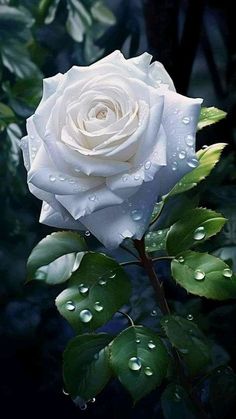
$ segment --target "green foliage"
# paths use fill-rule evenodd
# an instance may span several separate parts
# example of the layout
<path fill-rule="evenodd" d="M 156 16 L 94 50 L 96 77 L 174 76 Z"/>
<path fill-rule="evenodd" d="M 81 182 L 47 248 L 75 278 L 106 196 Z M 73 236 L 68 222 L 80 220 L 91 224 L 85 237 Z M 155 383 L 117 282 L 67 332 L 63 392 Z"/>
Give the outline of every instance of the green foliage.
<path fill-rule="evenodd" d="M 164 230 L 151 231 L 146 234 L 145 239 L 146 251 L 149 253 L 162 250 L 165 250 L 166 244 L 166 238 L 168 231 L 168 229 L 162 229 Z"/>
<path fill-rule="evenodd" d="M 197 419 L 197 413 L 193 406 L 191 402 L 188 394 L 184 388 L 178 384 L 174 383 L 170 383 L 166 388 L 163 393 L 161 397 L 161 404 L 163 413 L 165 419 Z"/>
<path fill-rule="evenodd" d="M 116 312 L 120 307 L 127 303 L 129 298 L 131 289 L 128 275 L 116 261 L 102 254 L 90 252 L 86 254 L 83 258 L 78 270 L 72 274 L 67 288 L 57 297 L 56 302 L 57 307 L 62 316 L 64 316 L 77 332 L 94 330 L 106 323 Z"/>
<path fill-rule="evenodd" d="M 213 124 L 225 118 L 227 114 L 227 113 L 217 108 L 213 107 L 205 108 L 207 107 L 202 107 L 198 124 L 198 130 L 200 130 L 205 127 Z"/>
<path fill-rule="evenodd" d="M 196 324 L 192 320 L 188 320 L 179 316 L 175 315 L 164 316 L 161 322 L 162 326 L 167 336 L 171 343 L 177 350 L 187 367 L 190 374 L 195 375 L 201 372 L 203 368 L 207 366 L 210 360 L 210 354 L 209 347 L 207 343 L 206 339 Z"/>
<path fill-rule="evenodd" d="M 198 166 L 184 176 L 171 190 L 164 198 L 165 200 L 172 196 L 186 191 L 191 189 L 208 176 L 219 160 L 222 152 L 226 144 L 224 143 L 218 143 L 205 148 L 200 150 L 197 154 L 198 160 Z"/>
<path fill-rule="evenodd" d="M 196 208 L 186 212 L 184 216 L 180 218 L 177 222 L 173 224 L 168 232 L 167 236 L 167 240 L 166 244 L 168 253 L 171 255 L 176 255 L 188 249 L 201 243 L 219 232 L 225 224 L 226 220 L 222 215 L 213 211 L 203 208 Z"/>
<path fill-rule="evenodd" d="M 111 342 L 112 337 L 104 333 L 100 333 L 96 334 L 86 334 L 78 336 L 71 340 L 65 350 L 63 357 L 63 374 L 67 392 L 68 391 L 72 398 L 79 396 L 86 401 L 94 397 L 105 387 L 111 376 L 111 368 L 109 362 L 109 355 L 107 345 Z"/>
<path fill-rule="evenodd" d="M 190 293 L 208 298 L 219 300 L 234 298 L 236 298 L 236 277 L 229 266 L 220 259 L 207 253 L 201 253 L 189 251 L 181 253 L 178 259 L 174 259 L 171 264 L 172 274 L 177 283 L 186 289 Z"/>
<path fill-rule="evenodd" d="M 121 332 L 114 340 L 111 345 L 111 350 L 110 358 L 112 367 L 116 375 L 125 388 L 129 391 L 134 401 L 137 401 L 156 387 L 160 385 L 167 373 L 167 369 L 169 360 L 168 354 L 166 349 L 160 338 L 151 330 L 142 326 L 132 326 Z"/>
<path fill-rule="evenodd" d="M 78 268 L 80 262 L 84 252 L 87 248 L 84 238 L 77 233 L 71 232 L 59 232 L 49 235 L 40 241 L 30 254 L 27 265 L 28 277 L 28 281 L 34 279 L 44 281 L 49 284 L 54 284 L 64 282 L 70 277 L 72 272 Z"/>

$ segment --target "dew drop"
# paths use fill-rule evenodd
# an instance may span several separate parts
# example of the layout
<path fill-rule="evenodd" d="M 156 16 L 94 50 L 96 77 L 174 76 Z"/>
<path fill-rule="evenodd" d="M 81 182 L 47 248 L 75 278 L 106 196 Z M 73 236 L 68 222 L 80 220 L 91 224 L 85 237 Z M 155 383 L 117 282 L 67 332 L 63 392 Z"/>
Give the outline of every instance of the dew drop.
<path fill-rule="evenodd" d="M 184 263 L 184 257 L 182 256 L 181 255 L 178 259 L 179 264 L 180 263 Z"/>
<path fill-rule="evenodd" d="M 182 151 L 178 154 L 180 160 L 181 158 L 181 160 L 185 159 L 186 155 L 186 153 L 184 150 Z"/>
<path fill-rule="evenodd" d="M 153 372 L 151 368 L 149 367 L 145 367 L 144 372 L 146 376 L 152 376 L 153 374 Z"/>
<path fill-rule="evenodd" d="M 30 149 L 34 152 L 38 151 L 37 150 L 37 147 L 34 146 Z"/>
<path fill-rule="evenodd" d="M 85 410 L 87 409 L 87 404 L 86 403 L 80 406 L 80 410 L 84 411 Z"/>
<path fill-rule="evenodd" d="M 151 310 L 153 311 L 149 314 L 153 317 L 157 316 L 157 311 L 154 309 L 155 310 Z"/>
<path fill-rule="evenodd" d="M 86 231 L 85 232 L 85 236 L 88 237 L 91 235 L 90 231 L 88 230 Z"/>
<path fill-rule="evenodd" d="M 204 239 L 206 235 L 205 230 L 203 226 L 198 227 L 194 232 L 194 236 L 193 234 L 194 239 L 199 241 L 200 240 Z"/>
<path fill-rule="evenodd" d="M 114 279 L 116 277 L 116 273 L 112 274 L 111 274 L 109 278 L 112 279 Z"/>
<path fill-rule="evenodd" d="M 66 304 L 66 309 L 69 311 L 74 311 L 75 310 L 75 306 L 72 301 L 67 301 Z"/>
<path fill-rule="evenodd" d="M 128 180 L 128 174 L 127 176 L 126 174 L 122 176 L 122 181 L 125 182 Z"/>
<path fill-rule="evenodd" d="M 188 314 L 187 317 L 187 318 L 189 321 L 193 320 L 193 315 L 192 314 Z"/>
<path fill-rule="evenodd" d="M 96 398 L 94 396 L 90 401 L 90 403 L 95 403 L 96 402 Z"/>
<path fill-rule="evenodd" d="M 80 320 L 84 323 L 87 323 L 91 321 L 93 316 L 91 315 L 93 314 L 89 311 L 91 310 L 85 309 L 83 310 L 79 313 Z"/>
<path fill-rule="evenodd" d="M 131 357 L 128 362 L 128 366 L 131 370 L 136 371 L 140 370 L 142 366 L 142 364 L 140 358 L 136 357 Z"/>
<path fill-rule="evenodd" d="M 64 177 L 66 176 L 60 175 L 59 176 L 59 180 L 61 181 L 65 181 L 66 178 Z"/>
<path fill-rule="evenodd" d="M 138 337 L 135 341 L 138 345 L 141 341 Z"/>
<path fill-rule="evenodd" d="M 107 281 L 102 279 L 101 278 L 98 282 L 99 285 L 104 286 L 107 284 Z"/>
<path fill-rule="evenodd" d="M 80 294 L 85 295 L 88 293 L 89 289 L 88 287 L 83 284 L 80 284 L 78 287 Z"/>
<path fill-rule="evenodd" d="M 75 168 L 74 170 L 76 173 L 80 173 L 80 169 L 79 168 Z"/>
<path fill-rule="evenodd" d="M 149 161 L 147 161 L 144 166 L 145 170 L 149 170 L 151 166 L 151 162 Z"/>
<path fill-rule="evenodd" d="M 188 146 L 191 147 L 194 145 L 194 136 L 189 134 L 188 136 L 187 134 L 185 141 Z"/>
<path fill-rule="evenodd" d="M 205 273 L 203 271 L 199 270 L 195 270 L 194 274 L 194 278 L 195 280 L 200 281 L 204 280 L 205 276 Z"/>
<path fill-rule="evenodd" d="M 207 149 L 208 147 L 208 145 L 204 145 L 203 144 L 202 149 Z"/>
<path fill-rule="evenodd" d="M 171 167 L 172 171 L 176 171 L 178 167 L 178 163 L 175 161 L 173 162 Z"/>
<path fill-rule="evenodd" d="M 94 308 L 97 312 L 101 312 L 104 308 L 100 303 L 98 300 L 96 303 L 95 301 Z"/>
<path fill-rule="evenodd" d="M 67 396 L 70 394 L 63 388 L 62 391 L 63 394 Z"/>
<path fill-rule="evenodd" d="M 48 211 L 50 207 L 48 203 L 44 203 L 43 205 L 43 209 L 44 211 Z"/>
<path fill-rule="evenodd" d="M 75 181 L 73 179 L 69 179 L 69 183 L 71 184 L 75 184 Z"/>
<path fill-rule="evenodd" d="M 51 182 L 55 182 L 56 181 L 56 177 L 52 175 L 49 175 L 49 179 Z"/>
<path fill-rule="evenodd" d="M 90 202 L 91 201 L 95 201 L 96 199 L 96 195 L 94 194 L 90 196 L 89 197 Z"/>
<path fill-rule="evenodd" d="M 138 174 L 137 173 L 134 177 L 134 178 L 137 182 L 140 178 L 140 175 Z"/>
<path fill-rule="evenodd" d="M 151 339 L 148 343 L 148 348 L 151 349 L 155 349 L 156 347 L 156 346 Z"/>
<path fill-rule="evenodd" d="M 180 397 L 179 393 L 175 392 L 174 395 L 176 401 L 180 401 L 181 399 L 181 395 Z"/>
<path fill-rule="evenodd" d="M 233 274 L 232 270 L 228 268 L 225 268 L 223 271 L 223 276 L 227 278 L 231 278 Z"/>
<path fill-rule="evenodd" d="M 131 211 L 131 216 L 134 221 L 138 221 L 142 219 L 143 213 L 141 210 L 137 209 Z"/>
<path fill-rule="evenodd" d="M 187 160 L 187 162 L 188 166 L 192 168 L 196 168 L 197 167 L 199 163 L 197 159 L 195 158 L 191 158 Z"/>
<path fill-rule="evenodd" d="M 182 122 L 186 125 L 190 123 L 190 118 L 188 117 L 183 117 L 182 120 Z"/>

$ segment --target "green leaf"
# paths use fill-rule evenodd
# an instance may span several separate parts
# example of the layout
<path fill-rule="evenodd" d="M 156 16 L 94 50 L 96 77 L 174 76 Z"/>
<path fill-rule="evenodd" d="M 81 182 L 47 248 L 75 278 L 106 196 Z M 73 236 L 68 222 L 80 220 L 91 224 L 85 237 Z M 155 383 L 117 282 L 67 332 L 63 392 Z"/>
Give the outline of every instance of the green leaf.
<path fill-rule="evenodd" d="M 111 376 L 111 369 L 109 363 L 108 348 L 105 347 L 111 342 L 112 337 L 104 333 L 100 333 L 98 334 L 86 334 L 78 336 L 71 340 L 67 346 L 63 356 L 63 373 L 66 389 L 73 398 L 79 396 L 86 401 L 94 397 L 105 387 Z"/>
<path fill-rule="evenodd" d="M 84 35 L 88 27 L 92 24 L 92 20 L 89 13 L 88 12 L 81 2 L 77 0 L 68 0 L 67 4 L 68 12 L 68 17 L 66 23 L 66 27 L 68 32 L 73 39 L 77 42 L 82 42 L 84 37 Z"/>
<path fill-rule="evenodd" d="M 236 298 L 236 277 L 226 263 L 219 259 L 207 253 L 202 253 L 187 251 L 182 253 L 178 259 L 174 259 L 171 264 L 172 275 L 178 284 L 185 288 L 189 292 L 196 295 L 218 300 L 230 299 L 231 298 Z"/>
<path fill-rule="evenodd" d="M 191 189 L 208 176 L 220 158 L 222 151 L 226 145 L 225 143 L 219 143 L 210 146 L 206 148 L 202 149 L 197 153 L 198 160 L 198 166 L 194 168 L 191 172 L 187 173 L 171 190 L 163 199 L 166 200 L 170 197 L 177 194 L 184 192 Z"/>
<path fill-rule="evenodd" d="M 26 48 L 23 44 L 12 38 L 7 41 L 7 43 L 2 45 L 0 49 L 0 54 L 2 58 L 3 65 L 8 68 L 9 71 L 13 73 L 20 78 L 27 78 L 33 77 L 40 74 L 40 73 L 37 67 L 31 60 L 28 52 Z"/>
<path fill-rule="evenodd" d="M 13 123 L 9 125 L 8 124 L 7 131 L 8 138 L 9 140 L 11 145 L 10 152 L 10 159 L 13 165 L 13 167 L 17 167 L 18 163 L 19 163 L 20 143 L 20 139 L 22 135 L 21 131 L 18 125 Z"/>
<path fill-rule="evenodd" d="M 15 120 L 15 116 L 13 112 L 10 107 L 9 107 L 3 103 L 0 103 L 0 131 L 2 127 L 3 129 L 9 124 Z"/>
<path fill-rule="evenodd" d="M 163 250 L 165 250 L 166 246 L 166 238 L 168 231 L 168 229 L 162 229 L 164 230 L 151 231 L 146 234 L 145 239 L 145 245 L 146 251 L 150 253 L 153 252 Z"/>
<path fill-rule="evenodd" d="M 225 118 L 227 114 L 227 113 L 217 108 L 213 107 L 204 107 L 202 108 L 201 109 L 200 116 L 198 124 L 198 130 L 199 130 L 209 125 L 211 125 Z"/>
<path fill-rule="evenodd" d="M 184 361 L 187 367 L 190 374 L 195 375 L 199 373 L 210 361 L 210 351 L 208 345 L 204 336 L 196 324 L 191 320 L 186 320 L 186 319 L 176 315 L 170 315 L 164 316 L 161 320 L 161 324 L 168 338 L 173 346 L 177 349 Z"/>
<path fill-rule="evenodd" d="M 169 358 L 167 351 L 161 339 L 151 330 L 142 326 L 132 326 L 121 332 L 114 340 L 111 345 L 110 354 L 110 362 L 115 373 L 124 387 L 129 391 L 134 401 L 139 400 L 152 390 L 161 384 L 167 373 Z"/>
<path fill-rule="evenodd" d="M 174 383 L 170 383 L 166 388 L 163 393 L 161 397 L 161 404 L 163 413 L 165 419 L 198 419 L 194 408 L 187 393 L 183 387 Z"/>
<path fill-rule="evenodd" d="M 222 215 L 213 211 L 203 208 L 196 208 L 186 212 L 183 217 L 178 220 L 169 230 L 167 236 L 166 244 L 167 250 L 170 255 L 176 255 L 183 251 L 188 249 L 195 245 L 199 244 L 206 240 L 220 231 L 225 224 L 226 220 Z"/>
<path fill-rule="evenodd" d="M 95 2 L 91 9 L 91 13 L 94 19 L 104 24 L 109 25 L 113 25 L 117 22 L 116 21 L 115 17 L 111 10 L 106 7 L 103 3 L 102 1 L 98 1 L 96 2 Z"/>
<path fill-rule="evenodd" d="M 66 281 L 71 274 L 73 270 L 77 268 L 82 257 L 83 253 L 87 248 L 84 238 L 77 233 L 73 232 L 57 232 L 47 236 L 39 242 L 30 254 L 27 264 L 28 280 L 35 279 L 45 281 L 46 283 L 53 284 L 60 283 Z"/>
<path fill-rule="evenodd" d="M 126 273 L 115 260 L 103 254 L 95 253 L 86 253 L 83 258 L 78 271 L 72 275 L 68 284 L 68 288 L 63 291 L 56 299 L 56 305 L 61 315 L 66 318 L 75 330 L 79 332 L 90 331 L 94 330 L 101 326 L 111 319 L 118 309 L 128 301 L 131 289 L 129 278 Z"/>

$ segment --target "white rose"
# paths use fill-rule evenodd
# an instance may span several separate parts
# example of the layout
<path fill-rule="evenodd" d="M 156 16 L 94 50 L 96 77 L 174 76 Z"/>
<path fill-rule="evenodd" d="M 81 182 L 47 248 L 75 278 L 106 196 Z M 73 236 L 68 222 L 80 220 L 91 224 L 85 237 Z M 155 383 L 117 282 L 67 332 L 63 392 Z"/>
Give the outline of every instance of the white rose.
<path fill-rule="evenodd" d="M 88 229 L 107 247 L 116 247 L 127 237 L 141 239 L 148 225 L 154 204 L 159 196 L 167 192 L 169 188 L 195 164 L 195 132 L 202 100 L 187 98 L 176 93 L 173 83 L 161 63 L 155 62 L 150 65 L 151 55 L 145 53 L 138 57 L 126 60 L 119 50 L 88 67 L 73 66 L 68 72 L 44 80 L 43 97 L 34 115 L 27 120 L 27 136 L 22 139 L 22 146 L 25 166 L 28 171 L 28 181 L 30 192 L 43 201 L 40 222 L 52 226 L 77 230 Z"/>

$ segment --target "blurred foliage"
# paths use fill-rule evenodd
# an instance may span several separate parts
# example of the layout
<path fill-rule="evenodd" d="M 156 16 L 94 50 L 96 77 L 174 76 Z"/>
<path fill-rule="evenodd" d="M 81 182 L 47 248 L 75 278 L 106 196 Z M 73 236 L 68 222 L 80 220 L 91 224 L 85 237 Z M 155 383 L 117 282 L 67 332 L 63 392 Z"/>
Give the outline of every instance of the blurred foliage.
<path fill-rule="evenodd" d="M 62 289 L 60 285 L 51 289 L 40 283 L 23 286 L 25 278 L 25 261 L 35 243 L 50 229 L 36 223 L 40 203 L 28 194 L 19 146 L 21 136 L 25 134 L 25 119 L 32 114 L 41 98 L 42 77 L 48 77 L 60 71 L 64 72 L 74 64 L 87 65 L 115 49 L 122 49 L 131 57 L 139 51 L 145 23 L 139 3 L 148 8 L 150 1 L 121 0 L 118 7 L 111 2 L 114 13 L 104 0 L 0 0 L 0 198 L 1 202 L 0 236 L 0 295 L 1 301 L 0 324 L 2 371 L 0 390 L 2 398 L 6 400 L 9 416 L 14 410 L 14 403 L 26 416 L 52 414 L 62 418 L 66 416 L 77 417 L 78 412 L 61 392 L 61 354 L 73 332 L 69 325 L 55 312 L 54 299 Z M 194 384 L 202 400 L 209 408 L 213 418 L 234 418 L 236 395 L 236 379 L 231 367 L 235 369 L 236 338 L 235 305 L 230 302 L 208 302 L 195 297 L 187 298 L 185 291 L 178 288 L 169 279 L 170 274 L 168 265 L 164 262 L 157 267 L 159 276 L 165 283 L 172 307 L 178 315 L 185 317 L 191 315 L 198 326 L 212 342 L 213 372 Z M 188 201 L 199 200 L 202 206 L 207 206 L 223 214 L 228 220 L 221 233 L 206 244 L 200 244 L 197 250 L 208 251 L 236 269 L 236 232 L 235 153 L 232 141 L 235 137 L 235 106 L 232 102 L 236 97 L 235 72 L 235 46 L 232 42 L 235 24 L 231 22 L 233 15 L 227 5 L 226 21 L 228 18 L 231 37 L 225 42 L 229 64 L 227 75 L 230 97 L 220 95 L 219 71 L 215 62 L 208 59 L 209 71 L 209 85 L 212 78 L 218 95 L 225 104 L 225 109 L 233 109 L 226 122 L 220 123 L 217 128 L 208 127 L 204 133 L 199 133 L 199 144 L 215 141 L 216 136 L 220 141 L 231 142 L 231 147 L 206 181 L 198 186 L 196 191 L 185 194 Z M 156 392 L 152 393 L 133 409 L 120 386 L 114 382 L 99 399 L 99 413 L 96 404 L 90 407 L 90 417 L 104 417 L 109 410 L 110 417 L 122 417 L 126 413 L 131 418 L 162 417 L 161 409 Z M 160 314 L 147 279 L 138 268 L 130 267 L 134 289 L 127 311 L 135 321 L 160 331 L 159 320 Z M 174 410 L 181 417 L 191 418 L 195 416 L 187 398 L 180 403 L 176 395 L 184 391 L 173 386 L 163 393 L 161 401 L 165 418 L 172 418 Z M 168 26 L 165 22 L 165 13 L 161 16 L 161 9 L 170 14 L 174 2 L 151 2 L 160 7 L 158 16 L 164 27 L 161 43 L 165 56 L 175 57 L 168 43 Z M 112 323 L 106 327 L 106 332 L 120 331 L 126 321 L 117 314 Z M 152 50 L 150 31 L 151 26 L 145 13 L 146 24 L 149 29 L 145 49 Z M 213 0 L 209 4 L 215 14 L 225 6 Z M 90 238 L 91 245 L 97 248 L 98 244 Z M 115 255 L 124 258 L 121 251 Z M 184 1 L 183 13 L 188 2 Z"/>

